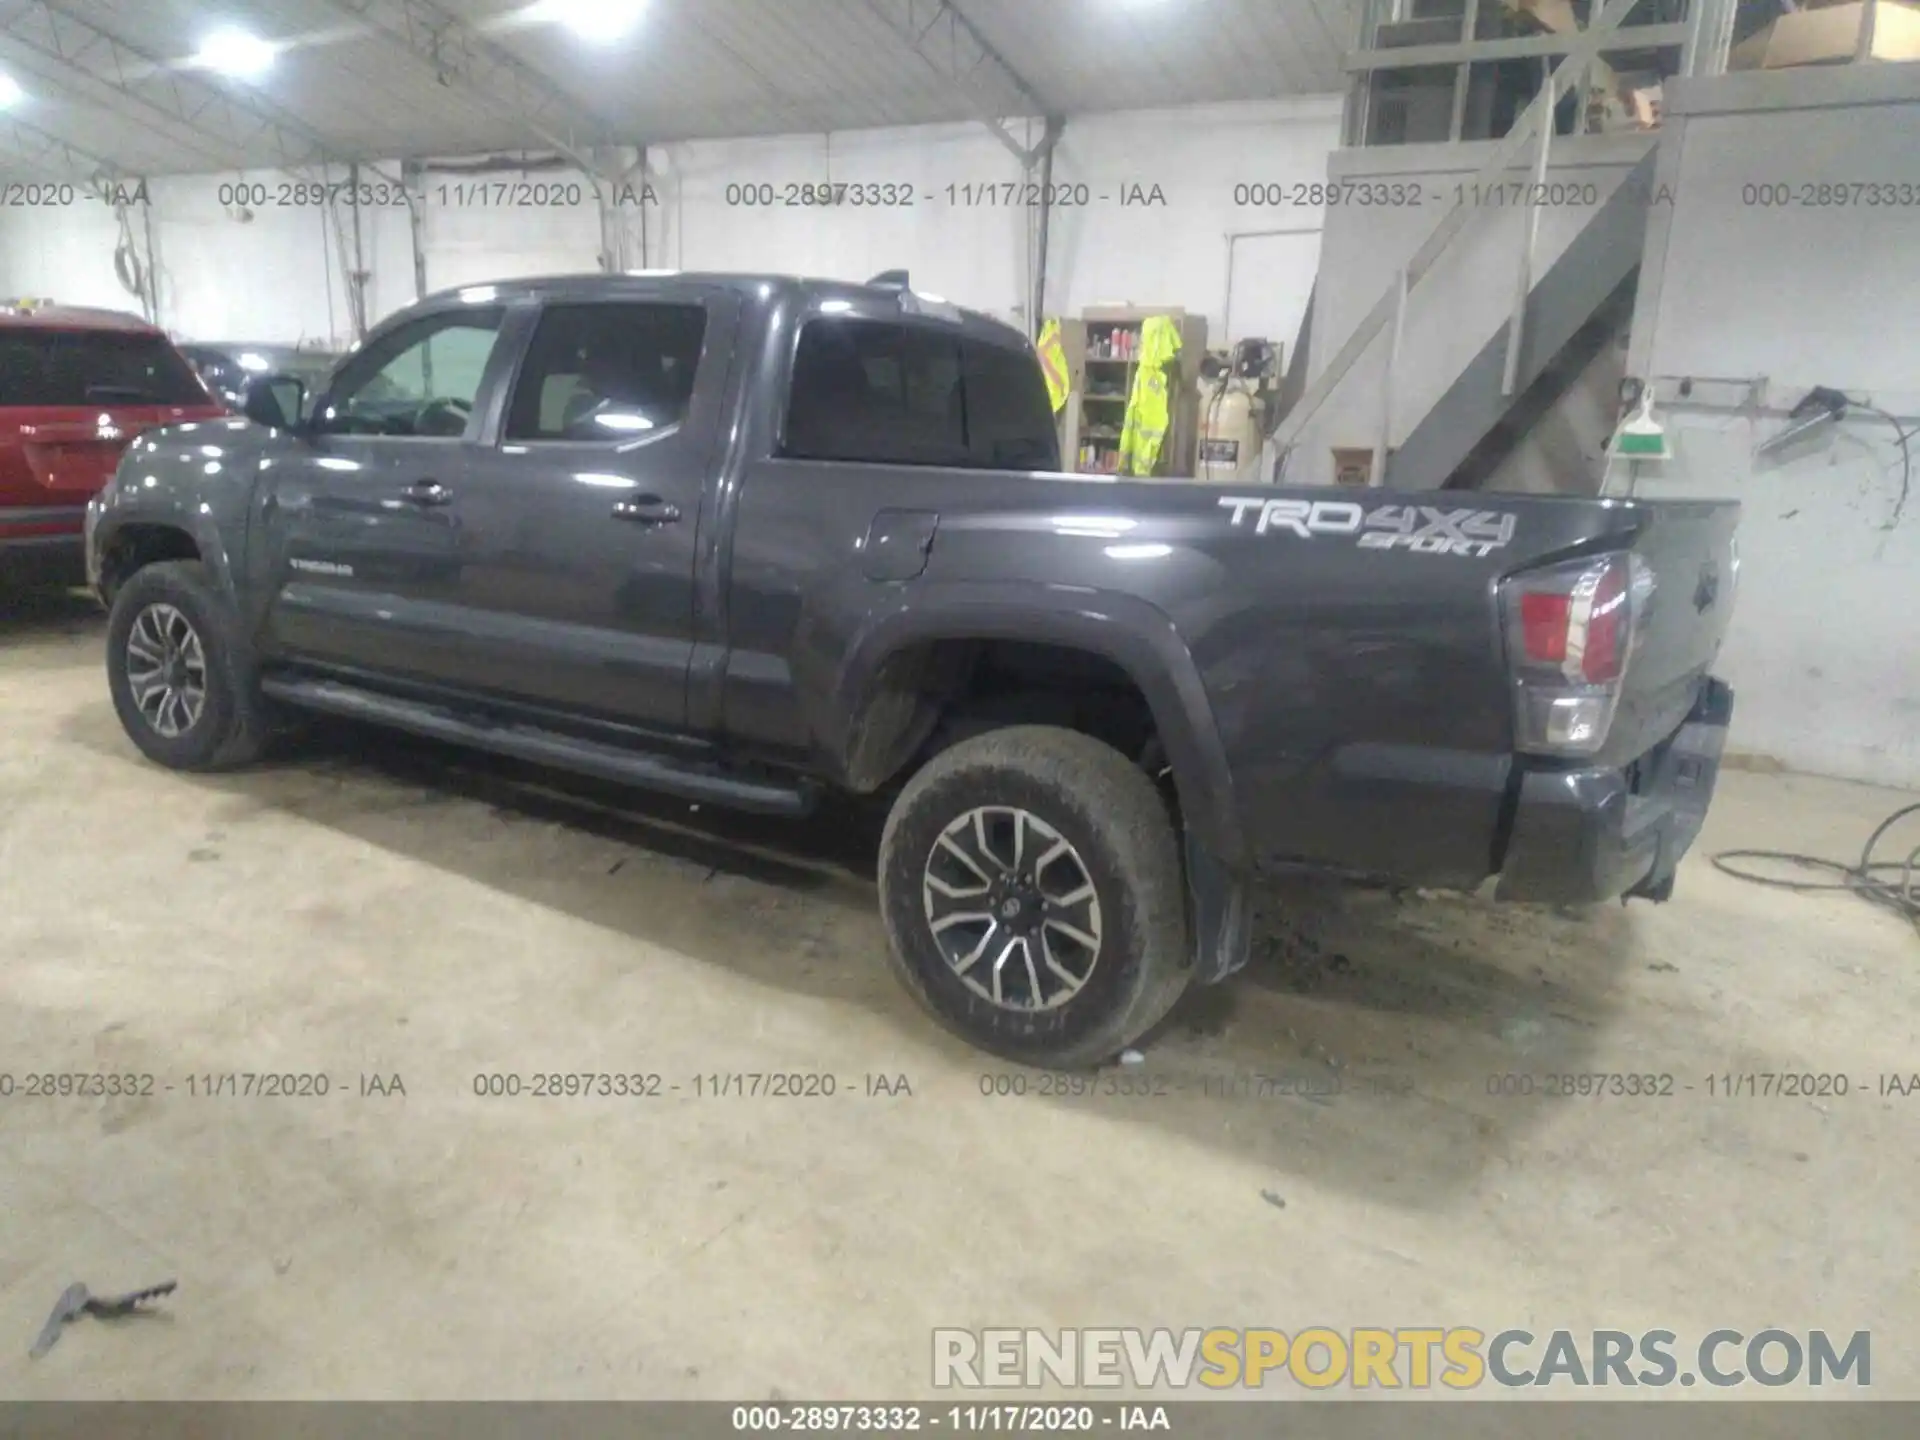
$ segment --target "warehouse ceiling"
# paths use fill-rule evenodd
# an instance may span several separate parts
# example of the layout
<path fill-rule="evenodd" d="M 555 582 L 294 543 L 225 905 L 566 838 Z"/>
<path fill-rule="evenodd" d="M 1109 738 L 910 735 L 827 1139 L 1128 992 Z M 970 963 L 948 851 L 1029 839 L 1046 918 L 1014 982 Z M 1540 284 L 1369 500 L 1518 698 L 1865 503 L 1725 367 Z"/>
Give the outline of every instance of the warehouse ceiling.
<path fill-rule="evenodd" d="M 366 160 L 835 130 L 1042 113 L 1065 114 L 1337 92 L 1354 0 L 583 0 L 0 0 L 0 175 L 83 178 L 105 171 L 129 176 L 295 166 L 323 159 Z M 264 69 L 235 60 L 247 62 L 248 39 L 271 46 Z"/>

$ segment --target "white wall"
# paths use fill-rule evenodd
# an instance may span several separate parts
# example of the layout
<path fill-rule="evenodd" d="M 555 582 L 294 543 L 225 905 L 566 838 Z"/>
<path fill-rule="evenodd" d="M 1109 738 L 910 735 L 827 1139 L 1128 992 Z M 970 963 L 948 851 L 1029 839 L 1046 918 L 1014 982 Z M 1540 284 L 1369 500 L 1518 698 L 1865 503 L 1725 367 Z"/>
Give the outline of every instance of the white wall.
<path fill-rule="evenodd" d="M 1641 482 L 1636 493 L 1651 497 L 1733 493 L 1742 503 L 1740 579 L 1733 625 L 1718 669 L 1737 691 L 1731 748 L 1800 771 L 1920 790 L 1920 495 L 1909 501 L 1902 522 L 1889 529 L 1900 483 L 1900 453 L 1887 424 L 1862 418 L 1776 467 L 1754 461 L 1753 447 L 1782 424 L 1778 415 L 1741 416 L 1704 408 L 1670 410 L 1667 423 L 1676 458 L 1660 467 L 1668 476 Z"/>
<path fill-rule="evenodd" d="M 1050 292 L 1051 304 L 1069 313 L 1104 303 L 1175 303 L 1206 316 L 1211 346 L 1254 335 L 1279 343 L 1290 357 L 1319 266 L 1321 209 L 1234 204 L 1237 185 L 1291 186 L 1322 182 L 1339 133 L 1340 100 L 1331 98 L 1283 105 L 1113 114 L 1073 122 L 1061 142 L 1055 179 L 1087 182 L 1096 202 L 1085 209 L 1056 211 L 1050 268 L 1059 281 Z M 1243 241 L 1235 247 L 1231 333 L 1225 315 L 1229 234 L 1301 228 L 1315 233 Z M 1123 207 L 1098 201 L 1102 194 L 1119 195 L 1127 185 L 1159 186 L 1168 199 L 1165 207 Z"/>
<path fill-rule="evenodd" d="M 149 223 L 162 323 L 184 337 L 228 340 L 348 342 L 353 332 L 342 255 L 330 238 L 322 208 L 306 203 L 277 203 L 291 178 L 268 172 L 207 177 L 167 177 L 146 182 L 146 205 L 129 207 L 129 220 L 143 254 Z M 138 302 L 116 278 L 113 257 L 122 232 L 111 206 L 86 198 L 66 208 L 0 211 L 0 294 L 50 297 L 69 303 L 137 310 Z M 362 211 L 362 251 L 368 257 L 370 310 L 378 316 L 413 299 L 409 237 L 405 208 Z M 223 205 L 235 196 L 255 198 L 263 191 L 269 198 L 265 205 Z M 331 177 L 344 184 L 344 170 Z"/>
<path fill-rule="evenodd" d="M 1670 410 L 1675 459 L 1648 471 L 1637 490 L 1648 495 L 1734 494 L 1743 502 L 1741 591 L 1722 669 L 1738 692 L 1733 745 L 1796 769 L 1920 789 L 1920 492 L 1890 529 L 1903 469 L 1892 427 L 1865 414 L 1777 459 L 1756 458 L 1755 447 L 1781 427 L 1784 412 L 1814 384 L 1837 388 L 1895 414 L 1912 431 L 1920 420 L 1920 206 L 1860 204 L 1757 205 L 1746 186 L 1888 181 L 1920 187 L 1920 66 L 1890 66 L 1736 75 L 1679 86 L 1669 104 L 1669 165 L 1677 198 L 1667 233 L 1653 236 L 1634 329 L 1632 364 L 1657 378 Z M 1697 382 L 1686 405 L 1675 394 L 1681 376 L 1720 377 Z"/>
<path fill-rule="evenodd" d="M 916 286 L 1018 321 L 1027 307 L 1028 224 L 1024 207 L 948 196 L 948 185 L 984 187 L 1021 180 L 1019 162 L 981 126 L 964 124 L 653 147 L 652 204 L 645 209 L 645 263 L 660 267 L 807 273 L 859 280 L 887 269 L 908 268 Z M 1255 333 L 1292 347 L 1318 262 L 1318 234 L 1247 239 L 1235 247 L 1232 337 L 1225 334 L 1230 232 L 1319 226 L 1319 211 L 1235 206 L 1235 185 L 1257 181 L 1287 184 L 1320 180 L 1339 132 L 1339 97 L 1108 115 L 1070 120 L 1057 149 L 1054 186 L 1087 185 L 1087 206 L 1054 208 L 1047 310 L 1060 314 L 1111 301 L 1177 305 L 1207 315 L 1212 344 Z M 180 177 L 151 184 L 162 324 L 186 337 L 275 341 L 350 335 L 345 283 L 312 207 L 256 206 L 245 224 L 220 204 L 219 186 L 242 180 L 267 184 L 275 199 L 285 176 Z M 475 177 L 429 172 L 422 231 L 429 289 L 524 274 L 595 270 L 603 242 L 592 199 L 568 208 L 438 203 L 438 195 Z M 132 306 L 111 269 L 116 230 L 110 209 L 89 200 L 63 211 L 0 212 L 0 294 L 43 294 L 77 302 Z M 405 207 L 361 211 L 374 320 L 414 298 L 413 259 Z M 729 204 L 729 186 L 813 182 L 893 184 L 912 193 L 912 205 L 878 208 Z M 640 264 L 642 216 L 625 211 L 628 256 Z M 1163 203 L 1127 207 L 1121 200 L 1134 187 Z M 526 177 L 538 186 L 572 178 L 555 171 Z"/>

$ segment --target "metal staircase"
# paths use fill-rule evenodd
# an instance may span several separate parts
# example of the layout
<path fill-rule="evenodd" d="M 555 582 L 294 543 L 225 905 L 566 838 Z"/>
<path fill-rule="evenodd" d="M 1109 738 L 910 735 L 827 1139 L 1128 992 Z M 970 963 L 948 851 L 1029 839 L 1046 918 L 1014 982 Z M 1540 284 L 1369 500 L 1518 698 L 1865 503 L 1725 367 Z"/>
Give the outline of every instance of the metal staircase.
<path fill-rule="evenodd" d="M 1594 321 L 1604 313 L 1624 321 L 1631 308 L 1631 285 L 1637 276 L 1644 246 L 1656 154 L 1649 150 L 1527 295 L 1520 317 L 1517 352 L 1511 343 L 1512 323 L 1492 337 L 1387 458 L 1383 483 L 1402 489 L 1437 488 L 1464 479 L 1459 473 L 1472 456 L 1477 477 L 1489 473 L 1500 457 L 1481 448 L 1521 410 L 1542 407 L 1558 397 L 1558 388 L 1542 380 L 1571 381 L 1580 371 L 1568 349 L 1584 331 L 1593 339 Z M 1628 304 L 1617 304 L 1624 287 Z"/>
<path fill-rule="evenodd" d="M 1457 197 L 1332 359 L 1286 412 L 1273 437 L 1280 457 L 1275 479 L 1289 483 L 1289 462 L 1303 435 L 1370 348 L 1384 336 L 1388 353 L 1378 381 L 1380 418 L 1369 483 L 1410 490 L 1469 485 L 1484 477 L 1515 438 L 1518 420 L 1545 407 L 1581 368 L 1577 356 L 1623 321 L 1642 254 L 1654 184 L 1654 148 L 1591 215 L 1567 249 L 1539 274 L 1534 274 L 1538 209 L 1528 210 L 1510 316 L 1433 403 L 1410 426 L 1395 410 L 1401 343 L 1409 307 L 1420 299 L 1419 287 L 1464 233 L 1475 212 L 1464 196 L 1497 185 L 1528 159 L 1537 190 L 1548 172 L 1555 105 L 1633 9 L 1637 0 L 1606 0 L 1472 180 L 1459 187 Z"/>

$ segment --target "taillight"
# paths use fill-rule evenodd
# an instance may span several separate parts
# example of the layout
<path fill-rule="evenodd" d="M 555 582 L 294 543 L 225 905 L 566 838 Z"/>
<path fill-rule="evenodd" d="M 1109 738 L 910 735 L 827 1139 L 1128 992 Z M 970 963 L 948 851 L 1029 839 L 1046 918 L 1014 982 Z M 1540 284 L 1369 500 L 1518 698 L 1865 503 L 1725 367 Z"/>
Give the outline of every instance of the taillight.
<path fill-rule="evenodd" d="M 1580 652 L 1582 678 L 1591 683 L 1618 681 L 1624 674 L 1630 627 L 1627 574 L 1630 565 L 1616 558 L 1603 565 L 1589 592 L 1584 595 L 1585 617 Z M 1578 628 L 1570 616 L 1569 632 Z"/>
<path fill-rule="evenodd" d="M 1501 592 L 1515 692 L 1519 749 L 1530 752 L 1565 755 L 1591 755 L 1605 744 L 1633 646 L 1638 596 L 1650 592 L 1651 577 L 1635 556 L 1617 554 L 1516 575 L 1503 583 Z"/>
<path fill-rule="evenodd" d="M 1570 596 L 1561 593 L 1529 592 L 1520 596 L 1520 611 L 1522 623 L 1522 650 L 1527 662 L 1539 664 L 1559 664 L 1565 659 L 1567 626 L 1571 605 Z"/>

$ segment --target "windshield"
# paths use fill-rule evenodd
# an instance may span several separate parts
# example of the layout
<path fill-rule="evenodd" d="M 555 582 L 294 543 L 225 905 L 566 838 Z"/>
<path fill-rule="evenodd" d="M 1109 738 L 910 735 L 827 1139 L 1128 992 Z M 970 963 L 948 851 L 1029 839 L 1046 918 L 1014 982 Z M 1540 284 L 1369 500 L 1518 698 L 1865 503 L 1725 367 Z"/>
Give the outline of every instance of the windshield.
<path fill-rule="evenodd" d="M 80 407 L 100 405 L 205 405 L 209 397 L 186 362 L 163 336 L 141 333 L 21 329 L 0 332 L 0 406 Z"/>

